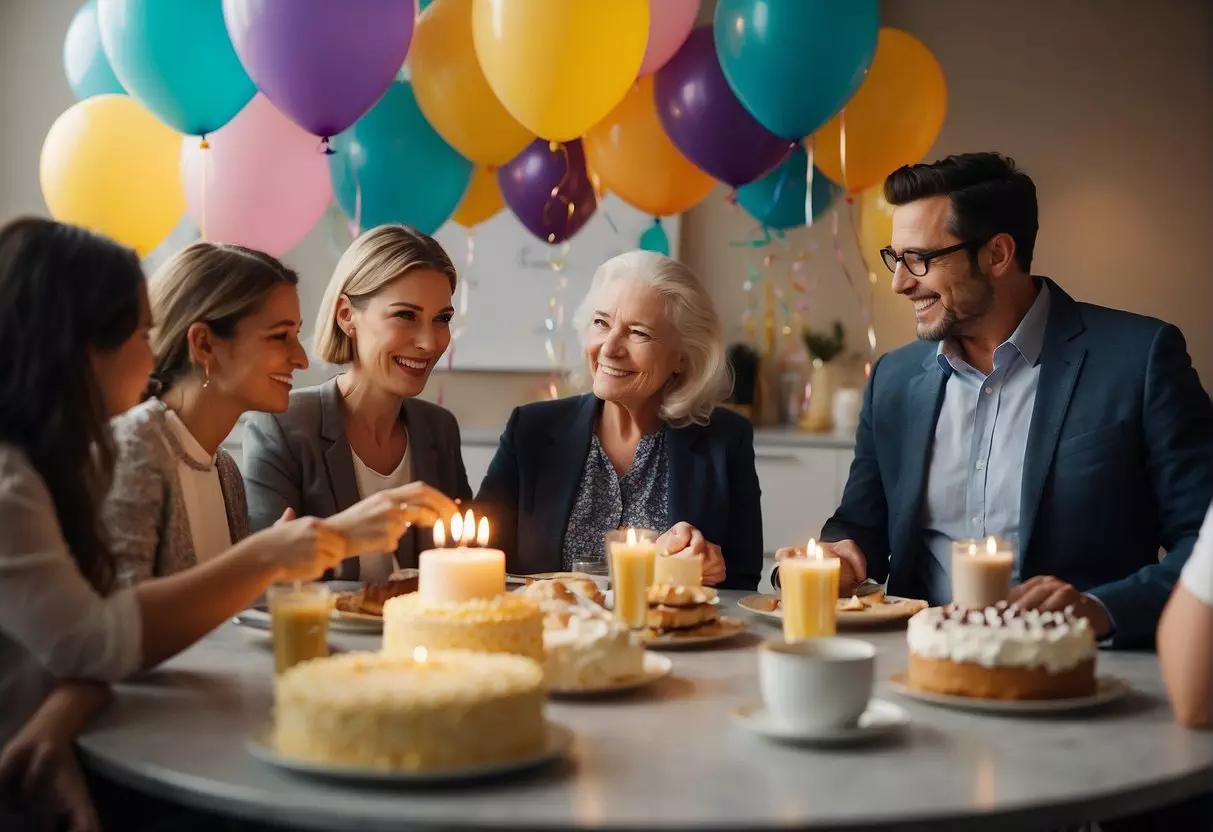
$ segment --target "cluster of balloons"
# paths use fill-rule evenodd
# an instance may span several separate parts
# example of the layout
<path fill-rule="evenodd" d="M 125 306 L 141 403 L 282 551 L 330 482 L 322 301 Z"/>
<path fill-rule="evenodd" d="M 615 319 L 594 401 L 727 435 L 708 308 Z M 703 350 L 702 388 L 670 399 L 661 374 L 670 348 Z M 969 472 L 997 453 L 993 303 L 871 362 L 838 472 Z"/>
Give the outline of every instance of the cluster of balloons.
<path fill-rule="evenodd" d="M 737 190 L 737 202 L 770 228 L 801 226 L 842 191 L 858 193 L 927 151 L 943 123 L 947 92 L 939 65 L 920 41 L 901 31 L 879 28 L 877 0 L 719 0 L 713 24 L 694 29 L 701 0 L 418 0 L 368 0 L 352 3 L 330 0 L 87 0 L 66 34 L 63 63 L 77 102 L 50 128 L 39 169 L 44 195 L 54 216 L 93 227 L 146 253 L 158 245 L 187 209 L 208 237 L 282 253 L 300 241 L 334 200 L 358 226 L 400 221 L 431 233 L 450 218 L 470 228 L 508 207 L 529 231 L 547 242 L 563 243 L 585 225 L 605 190 L 657 218 L 687 211 L 722 182 Z M 665 231 L 655 224 L 649 242 L 660 248 Z"/>

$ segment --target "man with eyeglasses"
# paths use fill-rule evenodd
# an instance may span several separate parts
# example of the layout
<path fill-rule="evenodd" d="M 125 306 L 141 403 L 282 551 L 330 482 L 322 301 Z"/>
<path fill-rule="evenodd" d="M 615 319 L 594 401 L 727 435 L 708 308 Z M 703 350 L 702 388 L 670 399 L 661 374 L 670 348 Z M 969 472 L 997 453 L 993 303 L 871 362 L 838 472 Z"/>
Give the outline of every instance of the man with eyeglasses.
<path fill-rule="evenodd" d="M 843 560 L 845 578 L 887 580 L 889 594 L 949 602 L 951 541 L 996 536 L 1011 541 L 1016 551 L 1014 601 L 1026 609 L 1061 610 L 1069 606 L 1088 619 L 1106 644 L 1125 646 L 1148 644 L 1213 497 L 1213 408 L 1194 371 L 1180 330 L 1159 320 L 1074 301 L 1057 283 L 1029 271 L 1038 226 L 1035 185 L 1008 157 L 981 152 L 900 168 L 885 183 L 885 197 L 894 206 L 892 243 L 880 253 L 893 275 L 892 288 L 913 304 L 919 342 L 891 352 L 876 362 L 867 383 L 852 465 L 840 506 L 821 532 L 828 549 Z"/>

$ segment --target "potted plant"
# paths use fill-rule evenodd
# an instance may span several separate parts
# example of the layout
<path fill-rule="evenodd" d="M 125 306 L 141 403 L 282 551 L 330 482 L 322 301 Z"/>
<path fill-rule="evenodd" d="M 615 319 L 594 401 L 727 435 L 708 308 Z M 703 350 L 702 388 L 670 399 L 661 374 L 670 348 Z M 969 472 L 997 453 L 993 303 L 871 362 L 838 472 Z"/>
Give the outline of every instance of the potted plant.
<path fill-rule="evenodd" d="M 845 331 L 841 321 L 836 320 L 829 332 L 816 331 L 806 328 L 801 334 L 812 363 L 805 405 L 800 425 L 803 430 L 814 432 L 828 432 L 833 428 L 832 401 L 838 382 L 835 369 L 830 363 L 845 350 Z"/>

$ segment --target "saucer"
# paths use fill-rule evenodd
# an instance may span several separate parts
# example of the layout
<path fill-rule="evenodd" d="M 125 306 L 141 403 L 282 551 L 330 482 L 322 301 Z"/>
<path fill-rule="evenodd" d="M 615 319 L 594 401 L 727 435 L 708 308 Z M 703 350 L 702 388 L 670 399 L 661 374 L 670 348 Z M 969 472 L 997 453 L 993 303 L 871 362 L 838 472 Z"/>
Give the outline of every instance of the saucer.
<path fill-rule="evenodd" d="M 748 705 L 734 710 L 731 715 L 738 723 L 763 737 L 780 742 L 799 745 L 843 746 L 868 742 L 895 734 L 909 724 L 909 715 L 902 707 L 882 699 L 871 698 L 867 709 L 853 726 L 806 729 L 789 726 L 780 722 L 761 704 Z"/>

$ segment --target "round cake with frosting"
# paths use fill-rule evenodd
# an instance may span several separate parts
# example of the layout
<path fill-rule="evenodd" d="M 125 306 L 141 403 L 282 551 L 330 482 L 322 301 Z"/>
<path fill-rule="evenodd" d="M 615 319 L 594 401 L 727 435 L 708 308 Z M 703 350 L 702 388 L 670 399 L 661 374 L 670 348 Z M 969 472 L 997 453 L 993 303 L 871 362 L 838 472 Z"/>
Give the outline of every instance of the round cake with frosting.
<path fill-rule="evenodd" d="M 915 615 L 909 622 L 907 636 L 909 651 L 908 686 L 927 692 L 988 699 L 1019 700 L 1062 699 L 1094 695 L 1096 687 L 1095 670 L 1097 644 L 1089 621 L 1066 612 L 1024 611 L 1002 602 L 986 609 L 967 609 L 953 605 L 929 608 Z"/>
<path fill-rule="evenodd" d="M 492 598 L 457 601 L 429 601 L 421 592 L 388 599 L 383 608 L 384 627 L 383 650 L 389 656 L 411 657 L 418 646 L 432 650 L 468 650 L 487 653 L 513 653 L 543 664 L 544 658 L 542 613 L 538 604 L 531 599 L 512 594 L 500 595 Z"/>
<path fill-rule="evenodd" d="M 538 755 L 544 749 L 546 728 L 543 710 L 545 694 L 542 668 L 532 660 L 513 655 L 419 650 L 414 658 L 391 657 L 378 653 L 351 653 L 300 663 L 279 676 L 275 688 L 274 743 L 280 754 L 309 761 L 379 770 L 441 771 L 496 764 Z"/>

